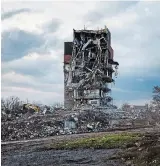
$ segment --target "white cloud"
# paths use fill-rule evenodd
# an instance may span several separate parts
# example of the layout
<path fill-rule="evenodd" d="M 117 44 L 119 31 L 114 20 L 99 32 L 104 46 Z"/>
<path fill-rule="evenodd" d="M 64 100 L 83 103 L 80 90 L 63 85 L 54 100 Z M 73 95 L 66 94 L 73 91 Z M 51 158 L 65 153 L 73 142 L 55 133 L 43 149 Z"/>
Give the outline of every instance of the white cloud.
<path fill-rule="evenodd" d="M 2 71 L 7 71 L 7 70 L 19 72 L 23 74 L 27 74 L 27 72 L 31 74 L 28 75 L 32 75 L 36 77 L 36 75 L 38 76 L 41 71 L 42 75 L 46 75 L 52 71 L 53 73 L 56 72 L 61 72 L 62 74 L 63 66 L 63 60 L 61 55 L 58 51 L 56 52 L 53 51 L 49 54 L 44 54 L 42 55 L 35 53 L 30 54 L 25 56 L 20 59 L 12 60 L 14 61 L 4 62 L 2 64 Z"/>
<path fill-rule="evenodd" d="M 16 96 L 20 98 L 20 99 L 25 101 L 27 99 L 32 102 L 33 101 L 39 101 L 43 103 L 44 104 L 54 104 L 56 102 L 63 102 L 63 93 L 51 92 L 53 91 L 49 92 L 45 92 L 37 90 L 36 90 L 29 88 L 13 87 L 4 87 L 2 90 L 3 97 L 5 98 L 9 96 Z"/>
<path fill-rule="evenodd" d="M 7 31 L 11 30 L 9 29 L 13 29 L 17 28 L 21 30 L 24 30 L 30 32 L 39 34 L 43 33 L 43 29 L 42 31 L 41 26 L 44 22 L 43 20 L 46 20 L 45 15 L 42 14 L 44 13 L 22 13 L 18 15 L 17 15 L 10 19 L 5 20 L 3 21 L 2 32 Z"/>
<path fill-rule="evenodd" d="M 2 31 L 8 30 L 12 28 L 17 28 L 31 32 L 38 33 L 43 33 L 43 25 L 47 22 L 55 18 L 56 19 L 60 19 L 63 23 L 62 27 L 58 31 L 61 32 L 61 36 L 65 35 L 73 29 L 74 25 L 79 26 L 78 24 L 80 23 L 81 27 L 84 24 L 79 22 L 82 22 L 81 21 L 81 17 L 90 9 L 92 9 L 95 3 L 85 2 L 82 3 L 80 2 L 32 2 L 34 3 L 28 2 L 30 3 L 24 2 L 26 3 L 19 2 L 21 3 L 14 3 L 14 9 L 13 7 L 13 3 L 7 3 L 2 4 L 2 9 L 5 9 L 5 12 L 18 9 L 20 8 L 24 8 L 24 4 L 26 9 L 27 7 L 35 12 L 26 13 L 22 13 L 13 17 L 13 18 L 3 21 Z"/>
<path fill-rule="evenodd" d="M 37 101 L 38 100 L 42 101 L 44 103 L 46 102 L 48 105 L 51 101 L 54 102 L 63 101 L 63 93 L 64 87 L 63 89 L 63 84 L 59 84 L 57 83 L 53 84 L 43 81 L 43 79 L 37 79 L 29 76 L 25 76 L 20 74 L 17 74 L 13 72 L 5 74 L 2 77 L 2 95 L 3 97 L 12 96 L 17 96 L 24 100 L 25 99 L 27 98 L 32 101 L 35 100 Z"/>

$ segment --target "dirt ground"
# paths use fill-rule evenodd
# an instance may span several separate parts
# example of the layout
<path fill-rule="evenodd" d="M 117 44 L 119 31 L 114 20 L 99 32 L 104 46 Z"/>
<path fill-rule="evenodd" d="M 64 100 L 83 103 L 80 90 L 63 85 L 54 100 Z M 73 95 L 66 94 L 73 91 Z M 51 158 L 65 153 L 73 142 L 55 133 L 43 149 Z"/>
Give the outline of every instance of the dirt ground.
<path fill-rule="evenodd" d="M 111 133 L 119 133 L 124 131 L 115 131 L 113 132 L 90 133 L 82 134 L 78 134 L 61 136 L 47 137 L 49 138 L 31 140 L 19 141 L 3 142 L 1 143 L 2 151 L 1 156 L 2 154 L 2 166 L 29 166 L 36 165 L 45 166 L 43 165 L 50 166 L 70 166 L 68 165 L 75 166 L 81 166 L 81 165 L 85 166 L 89 165 L 106 166 L 125 166 L 128 159 L 123 160 L 120 158 L 114 158 L 112 157 L 116 155 L 120 152 L 122 152 L 122 149 L 96 149 L 98 150 L 91 149 L 59 150 L 54 150 L 52 149 L 48 150 L 45 148 L 46 146 L 54 143 L 61 142 L 68 140 L 73 140 L 77 138 L 84 138 L 97 136 L 101 135 L 105 135 Z M 159 128 L 145 128 L 141 129 L 139 129 L 127 131 L 124 132 L 152 133 L 159 132 Z"/>

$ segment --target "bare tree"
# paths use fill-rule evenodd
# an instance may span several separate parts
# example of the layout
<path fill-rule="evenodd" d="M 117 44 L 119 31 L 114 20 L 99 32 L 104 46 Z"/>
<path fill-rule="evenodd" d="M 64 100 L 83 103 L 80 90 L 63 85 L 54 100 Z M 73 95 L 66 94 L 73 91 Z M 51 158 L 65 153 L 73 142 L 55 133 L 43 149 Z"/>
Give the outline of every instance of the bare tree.
<path fill-rule="evenodd" d="M 128 103 L 124 103 L 121 108 L 123 111 L 128 112 L 130 109 L 130 107 Z"/>
<path fill-rule="evenodd" d="M 160 87 L 159 86 L 155 86 L 153 89 L 153 99 L 152 103 L 154 107 L 155 111 L 160 111 Z"/>
<path fill-rule="evenodd" d="M 160 88 L 159 86 L 155 86 L 153 89 L 153 98 L 146 112 L 146 117 L 149 121 L 150 123 L 154 124 L 158 124 L 160 121 Z"/>
<path fill-rule="evenodd" d="M 11 97 L 4 99 L 3 98 L 1 99 L 2 111 L 6 113 L 6 114 L 10 113 L 15 114 L 19 112 L 21 108 L 22 102 L 18 97 L 12 96 Z"/>

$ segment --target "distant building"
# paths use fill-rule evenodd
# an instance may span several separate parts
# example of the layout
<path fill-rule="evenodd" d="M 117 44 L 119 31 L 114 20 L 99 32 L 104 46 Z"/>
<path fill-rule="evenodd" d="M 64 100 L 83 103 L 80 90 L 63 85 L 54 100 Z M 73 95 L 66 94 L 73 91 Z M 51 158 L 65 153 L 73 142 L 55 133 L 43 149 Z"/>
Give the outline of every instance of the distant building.
<path fill-rule="evenodd" d="M 148 109 L 148 105 L 147 104 L 145 105 L 129 105 L 132 110 L 138 111 L 143 110 L 141 111 L 146 110 Z"/>
<path fill-rule="evenodd" d="M 129 106 L 128 109 L 127 114 L 129 115 L 126 115 L 133 119 L 139 119 L 140 117 L 140 119 L 144 118 L 145 115 L 144 112 L 147 111 L 148 107 L 147 103 L 146 105 L 127 105 Z"/>

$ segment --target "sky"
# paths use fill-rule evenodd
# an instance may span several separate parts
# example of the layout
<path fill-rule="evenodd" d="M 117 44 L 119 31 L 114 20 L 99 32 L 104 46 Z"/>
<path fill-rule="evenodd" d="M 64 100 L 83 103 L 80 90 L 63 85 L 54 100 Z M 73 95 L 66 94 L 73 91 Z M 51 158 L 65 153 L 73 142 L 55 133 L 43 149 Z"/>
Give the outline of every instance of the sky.
<path fill-rule="evenodd" d="M 63 102 L 64 85 L 63 82 L 63 60 L 64 50 L 63 46 L 65 41 L 72 41 L 73 29 L 83 29 L 85 24 L 86 29 L 101 29 L 106 25 L 111 32 L 112 38 L 112 47 L 114 50 L 114 60 L 119 62 L 118 76 L 115 80 L 115 84 L 110 85 L 112 89 L 111 95 L 114 99 L 114 103 L 118 105 L 126 103 L 141 105 L 151 101 L 153 86 L 160 85 L 160 27 L 159 17 L 160 15 L 160 2 L 138 1 L 86 2 L 28 2 L 13 2 L 2 2 L 1 22 L 2 24 L 1 33 L 1 91 L 2 97 L 17 96 L 23 100 L 29 99 L 31 101 L 36 101 L 47 104 L 52 104 L 56 102 Z"/>

